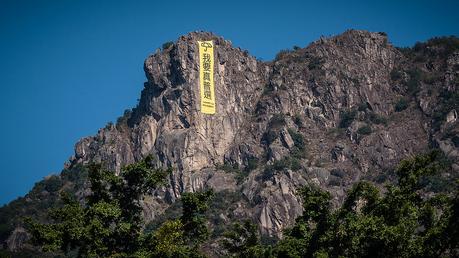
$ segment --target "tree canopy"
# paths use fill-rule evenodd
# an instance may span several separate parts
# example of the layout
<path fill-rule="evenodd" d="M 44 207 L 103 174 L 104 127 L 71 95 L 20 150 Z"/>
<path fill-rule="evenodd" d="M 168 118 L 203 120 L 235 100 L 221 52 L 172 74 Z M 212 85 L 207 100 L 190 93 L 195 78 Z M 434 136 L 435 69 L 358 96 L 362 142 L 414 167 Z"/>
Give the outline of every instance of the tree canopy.
<path fill-rule="evenodd" d="M 458 247 L 459 239 L 459 205 L 458 192 L 433 194 L 425 191 L 423 181 L 427 177 L 440 173 L 445 167 L 445 163 L 439 152 L 435 151 L 400 162 L 396 170 L 398 177 L 398 182 L 394 185 L 388 185 L 384 194 L 372 183 L 364 181 L 357 183 L 348 193 L 347 197 L 342 206 L 335 210 L 331 209 L 330 194 L 314 186 L 307 186 L 298 190 L 303 200 L 303 215 L 297 218 L 295 225 L 286 232 L 286 236 L 273 246 L 267 246 L 253 240 L 258 238 L 252 234 L 258 233 L 251 226 L 236 224 L 233 229 L 225 235 L 222 245 L 230 255 L 237 257 L 457 257 L 459 253 Z"/>
<path fill-rule="evenodd" d="M 62 197 L 64 205 L 49 212 L 49 216 L 52 222 L 44 224 L 31 219 L 27 220 L 28 228 L 32 235 L 32 243 L 42 247 L 43 252 L 59 250 L 69 256 L 84 257 L 199 257 L 199 244 L 208 237 L 207 228 L 202 217 L 207 208 L 207 202 L 212 195 L 212 191 L 183 194 L 183 216 L 179 219 L 167 221 L 153 232 L 145 233 L 143 226 L 141 201 L 144 194 L 148 193 L 164 183 L 171 170 L 154 169 L 152 157 L 148 157 L 141 161 L 124 167 L 119 175 L 105 169 L 99 164 L 93 164 L 89 166 L 89 178 L 91 194 L 81 203 L 69 195 L 64 193 Z"/>

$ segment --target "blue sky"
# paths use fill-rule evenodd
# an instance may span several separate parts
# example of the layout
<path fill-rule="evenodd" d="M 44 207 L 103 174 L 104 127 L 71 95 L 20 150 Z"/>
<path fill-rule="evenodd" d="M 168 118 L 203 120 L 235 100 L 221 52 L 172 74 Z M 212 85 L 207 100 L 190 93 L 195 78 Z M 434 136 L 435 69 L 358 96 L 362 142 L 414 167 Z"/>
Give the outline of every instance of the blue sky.
<path fill-rule="evenodd" d="M 64 163 L 73 153 L 73 146 L 79 138 L 94 134 L 109 121 L 114 121 L 126 109 L 135 106 L 144 82 L 143 63 L 146 56 L 167 41 L 176 40 L 180 35 L 197 30 L 208 30 L 220 35 L 259 58 L 266 60 L 272 59 L 279 50 L 289 48 L 294 45 L 305 46 L 320 37 L 338 34 L 350 28 L 387 32 L 392 43 L 398 46 L 409 46 L 434 36 L 447 35 L 459 35 L 459 1 L 300 1 L 136 1 L 0 0 L 0 144 L 0 205 L 27 193 L 35 183 L 47 175 L 60 172 Z"/>

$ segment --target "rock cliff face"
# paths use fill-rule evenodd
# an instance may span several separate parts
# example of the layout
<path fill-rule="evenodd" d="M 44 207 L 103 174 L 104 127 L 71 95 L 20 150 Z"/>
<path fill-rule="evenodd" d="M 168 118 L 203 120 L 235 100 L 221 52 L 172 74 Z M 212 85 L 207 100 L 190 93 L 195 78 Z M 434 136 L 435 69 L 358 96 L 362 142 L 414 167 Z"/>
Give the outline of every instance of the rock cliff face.
<path fill-rule="evenodd" d="M 71 165 L 93 161 L 103 161 L 111 169 L 119 171 L 122 166 L 140 159 L 151 153 L 161 166 L 172 166 L 174 170 L 169 187 L 160 190 L 156 195 L 145 200 L 145 217 L 151 221 L 180 196 L 183 191 L 195 191 L 209 186 L 217 191 L 227 190 L 243 192 L 243 197 L 236 205 L 248 207 L 237 213 L 238 217 L 249 217 L 257 220 L 263 233 L 279 237 L 283 229 L 291 224 L 301 212 L 301 202 L 295 195 L 296 188 L 305 184 L 317 184 L 331 191 L 337 203 L 341 201 L 345 190 L 354 182 L 363 178 L 383 180 L 389 170 L 403 158 L 423 151 L 435 144 L 457 161 L 459 156 L 457 147 L 452 140 L 443 136 L 447 125 L 450 136 L 455 136 L 457 113 L 453 108 L 444 120 L 439 120 L 440 128 L 433 128 L 432 115 L 441 100 L 438 96 L 443 90 L 454 92 L 457 86 L 459 53 L 450 53 L 445 58 L 438 53 L 433 55 L 422 62 L 417 62 L 391 45 L 385 34 L 351 30 L 332 38 L 322 38 L 305 48 L 281 52 L 273 62 L 261 62 L 222 38 L 207 32 L 194 32 L 179 38 L 173 45 L 148 57 L 144 67 L 147 78 L 138 106 L 120 118 L 117 124 L 101 129 L 96 136 L 82 139 L 77 143 Z M 202 114 L 199 109 L 198 65 L 197 40 L 213 40 L 215 44 L 215 81 L 217 104 L 217 114 L 213 115 Z M 426 75 L 433 72 L 438 75 L 437 81 L 428 83 L 416 77 L 413 70 Z M 295 157 L 295 169 L 290 167 L 292 152 L 298 152 L 300 147 L 302 154 Z M 295 146 L 295 140 L 300 142 L 302 146 Z M 396 107 L 402 100 L 404 107 Z"/>
<path fill-rule="evenodd" d="M 307 184 L 315 184 L 331 192 L 336 204 L 342 201 L 346 190 L 357 180 L 366 179 L 381 183 L 391 179 L 391 171 L 401 159 L 434 147 L 442 149 L 459 167 L 459 145 L 457 111 L 459 106 L 457 90 L 459 82 L 459 51 L 438 39 L 417 45 L 412 49 L 398 49 L 392 46 L 384 33 L 349 30 L 338 36 L 320 39 L 304 48 L 280 52 L 273 62 L 261 62 L 227 40 L 207 32 L 193 32 L 181 37 L 174 44 L 146 58 L 144 68 L 147 79 L 138 106 L 121 116 L 116 125 L 111 124 L 100 130 L 96 136 L 83 138 L 76 144 L 74 157 L 70 158 L 69 168 L 92 161 L 102 162 L 110 169 L 119 172 L 121 167 L 150 154 L 156 158 L 158 166 L 170 166 L 174 168 L 169 185 L 144 198 L 144 214 L 147 221 L 153 221 L 181 196 L 182 192 L 211 188 L 220 193 L 236 192 L 243 194 L 218 215 L 222 224 L 231 219 L 250 218 L 257 222 L 265 236 L 281 237 L 283 232 L 301 213 L 301 201 L 295 194 L 298 187 Z M 213 40 L 215 45 L 215 85 L 218 112 L 214 115 L 203 115 L 199 109 L 199 79 L 198 40 Z"/>

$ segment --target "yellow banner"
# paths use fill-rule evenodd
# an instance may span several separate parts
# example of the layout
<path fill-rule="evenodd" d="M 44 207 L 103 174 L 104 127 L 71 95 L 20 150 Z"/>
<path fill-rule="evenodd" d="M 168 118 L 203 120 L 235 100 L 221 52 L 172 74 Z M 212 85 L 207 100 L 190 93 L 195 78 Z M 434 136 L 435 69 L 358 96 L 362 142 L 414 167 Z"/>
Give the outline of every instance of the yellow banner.
<path fill-rule="evenodd" d="M 200 81 L 201 108 L 201 112 L 207 114 L 215 114 L 216 110 L 216 106 L 214 90 L 214 47 L 212 41 L 198 41 L 199 49 L 200 71 L 199 79 Z"/>

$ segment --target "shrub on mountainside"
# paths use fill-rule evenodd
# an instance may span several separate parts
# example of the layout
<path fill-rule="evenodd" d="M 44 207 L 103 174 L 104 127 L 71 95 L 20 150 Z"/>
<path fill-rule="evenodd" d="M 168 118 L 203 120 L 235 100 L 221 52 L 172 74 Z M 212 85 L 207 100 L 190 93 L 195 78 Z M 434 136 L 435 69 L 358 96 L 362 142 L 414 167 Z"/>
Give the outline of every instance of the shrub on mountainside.
<path fill-rule="evenodd" d="M 358 127 L 357 133 L 363 135 L 368 135 L 372 133 L 372 130 L 370 126 L 366 125 L 364 126 L 363 126 L 359 128 Z"/>
<path fill-rule="evenodd" d="M 162 49 L 164 50 L 168 49 L 175 44 L 171 41 L 169 41 L 162 44 Z"/>
<path fill-rule="evenodd" d="M 350 126 L 354 120 L 357 114 L 358 113 L 354 110 L 349 110 L 347 111 L 341 112 L 340 117 L 341 119 L 339 123 L 339 127 L 342 128 L 346 128 Z"/>
<path fill-rule="evenodd" d="M 408 108 L 409 104 L 409 103 L 405 98 L 401 98 L 396 102 L 395 106 L 395 110 L 396 112 L 400 112 Z"/>

